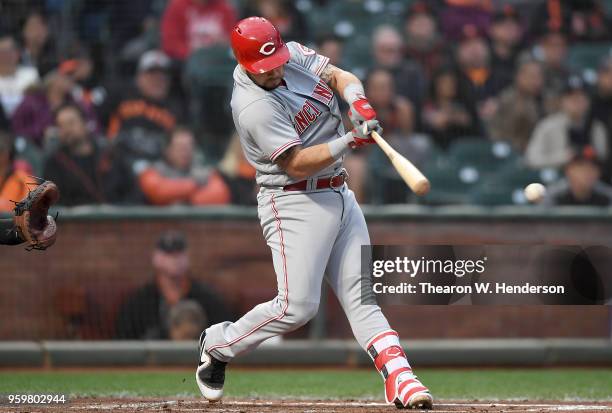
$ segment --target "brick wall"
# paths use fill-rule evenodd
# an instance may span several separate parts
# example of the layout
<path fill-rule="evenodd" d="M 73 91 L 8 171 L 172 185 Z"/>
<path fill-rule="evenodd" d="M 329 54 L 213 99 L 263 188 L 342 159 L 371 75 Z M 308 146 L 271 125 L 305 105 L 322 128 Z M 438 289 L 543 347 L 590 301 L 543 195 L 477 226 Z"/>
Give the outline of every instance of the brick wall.
<path fill-rule="evenodd" d="M 129 290 L 150 278 L 150 253 L 158 234 L 165 229 L 179 229 L 188 233 L 193 264 L 193 275 L 219 291 L 238 315 L 260 302 L 275 296 L 275 284 L 269 251 L 262 237 L 258 223 L 252 220 L 206 220 L 193 218 L 176 220 L 162 219 L 65 220 L 59 224 L 61 232 L 56 245 L 45 252 L 27 252 L 19 247 L 0 247 L 0 315 L 0 339 L 106 338 L 112 336 L 112 322 L 118 305 Z M 393 327 L 407 338 L 469 337 L 609 337 L 609 312 L 607 307 L 565 306 L 451 306 L 389 306 L 384 309 Z M 463 221 L 457 220 L 435 221 L 425 219 L 392 221 L 371 221 L 369 226 L 373 243 L 384 244 L 515 243 L 610 244 L 612 223 L 574 221 L 492 220 L 488 219 Z M 335 299 L 329 297 L 327 331 L 331 337 L 351 337 L 350 329 Z M 303 329 L 292 335 L 303 336 L 307 330 Z"/>

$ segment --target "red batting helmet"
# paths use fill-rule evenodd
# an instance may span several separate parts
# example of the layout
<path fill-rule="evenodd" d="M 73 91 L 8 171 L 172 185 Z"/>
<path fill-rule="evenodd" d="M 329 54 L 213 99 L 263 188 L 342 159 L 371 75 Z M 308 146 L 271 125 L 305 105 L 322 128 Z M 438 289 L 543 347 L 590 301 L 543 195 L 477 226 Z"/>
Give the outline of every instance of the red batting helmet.
<path fill-rule="evenodd" d="M 234 54 L 238 62 L 248 71 L 255 74 L 267 72 L 286 63 L 290 57 L 290 53 L 286 45 L 282 40 L 279 32 L 269 21 L 261 17 L 249 17 L 238 22 L 233 29 L 231 35 L 231 43 Z"/>

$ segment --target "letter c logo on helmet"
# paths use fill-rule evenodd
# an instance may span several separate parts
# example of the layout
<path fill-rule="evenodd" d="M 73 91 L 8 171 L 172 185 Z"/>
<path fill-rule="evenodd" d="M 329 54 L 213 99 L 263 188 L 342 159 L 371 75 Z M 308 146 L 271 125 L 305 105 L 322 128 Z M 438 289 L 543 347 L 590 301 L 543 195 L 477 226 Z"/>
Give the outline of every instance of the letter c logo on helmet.
<path fill-rule="evenodd" d="M 263 17 L 249 17 L 238 22 L 231 32 L 231 43 L 234 54 L 239 64 L 246 70 L 251 73 L 264 73 L 280 66 L 288 62 L 290 58 L 290 52 L 288 47 L 282 40 L 280 34 L 275 26 Z"/>
<path fill-rule="evenodd" d="M 276 48 L 273 42 L 266 42 L 268 43 L 264 43 L 259 50 L 260 53 L 264 55 L 268 56 L 275 52 L 276 50 Z"/>

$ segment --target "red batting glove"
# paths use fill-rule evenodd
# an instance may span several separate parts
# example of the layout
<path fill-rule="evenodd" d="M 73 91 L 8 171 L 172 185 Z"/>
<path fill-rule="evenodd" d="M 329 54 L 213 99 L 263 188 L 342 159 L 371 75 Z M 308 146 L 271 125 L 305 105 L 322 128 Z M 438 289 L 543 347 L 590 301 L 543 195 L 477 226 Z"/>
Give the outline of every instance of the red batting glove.
<path fill-rule="evenodd" d="M 351 131 L 353 137 L 353 141 L 349 143 L 349 147 L 353 149 L 358 148 L 369 145 L 375 143 L 374 139 L 371 137 L 371 133 L 375 131 L 381 134 L 383 130 L 379 123 L 377 119 L 373 119 L 364 122 L 361 127 L 356 128 Z"/>
<path fill-rule="evenodd" d="M 375 119 L 377 114 L 365 96 L 359 94 L 359 98 L 351 103 L 350 104 L 350 108 L 348 112 L 349 117 L 354 127 L 358 128 L 362 126 L 363 122 Z"/>

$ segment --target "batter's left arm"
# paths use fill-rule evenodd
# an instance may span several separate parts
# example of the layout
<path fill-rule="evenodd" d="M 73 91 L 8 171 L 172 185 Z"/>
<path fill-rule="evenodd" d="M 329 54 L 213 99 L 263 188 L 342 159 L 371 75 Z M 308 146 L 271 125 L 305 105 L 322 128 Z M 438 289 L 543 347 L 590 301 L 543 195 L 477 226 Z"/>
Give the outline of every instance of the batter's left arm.
<path fill-rule="evenodd" d="M 348 100 L 355 97 L 353 96 L 346 96 L 345 92 L 348 86 L 350 93 L 350 89 L 359 89 L 357 92 L 361 91 L 361 95 L 364 95 L 362 82 L 355 75 L 350 72 L 341 69 L 331 64 L 327 64 L 320 75 L 320 78 L 330 86 L 335 91 L 345 99 L 348 103 L 352 103 Z"/>
<path fill-rule="evenodd" d="M 321 79 L 327 83 L 331 88 L 343 97 L 350 106 L 348 114 L 352 123 L 355 128 L 361 128 L 364 122 L 371 123 L 376 131 L 382 134 L 382 130 L 378 125 L 376 118 L 376 113 L 366 98 L 363 86 L 360 80 L 353 74 L 347 71 L 341 69 L 331 64 L 327 64 L 320 75 Z"/>

